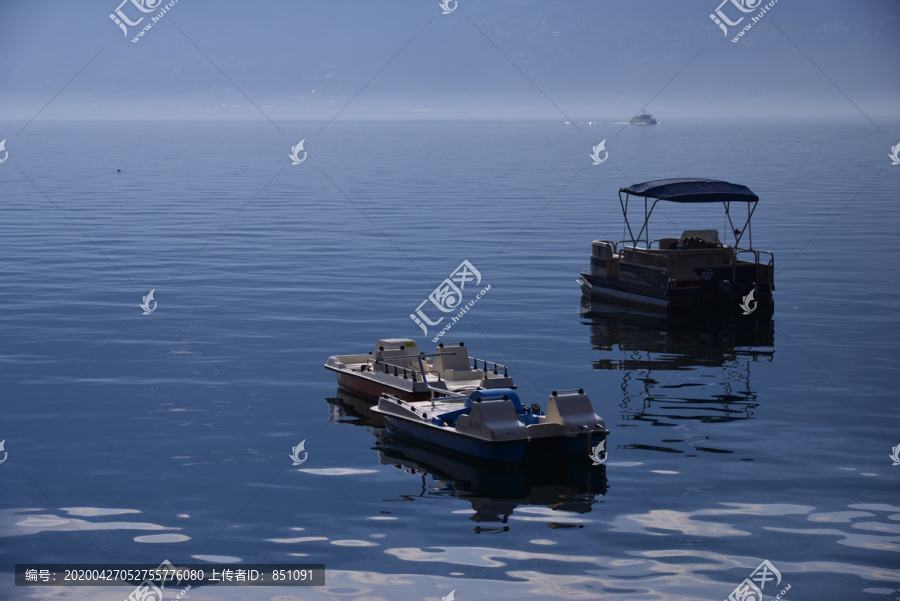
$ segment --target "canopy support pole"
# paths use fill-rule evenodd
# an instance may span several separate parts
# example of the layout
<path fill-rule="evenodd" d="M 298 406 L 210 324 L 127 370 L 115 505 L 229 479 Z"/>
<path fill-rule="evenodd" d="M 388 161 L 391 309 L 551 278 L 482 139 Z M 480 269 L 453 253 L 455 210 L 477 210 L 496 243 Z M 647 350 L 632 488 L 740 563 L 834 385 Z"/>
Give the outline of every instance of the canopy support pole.
<path fill-rule="evenodd" d="M 626 192 L 626 197 L 624 202 L 623 202 L 620 189 L 619 194 L 620 205 L 622 208 L 623 214 L 628 231 L 630 237 L 631 235 L 632 244 L 636 246 L 636 241 L 633 234 L 628 218 L 627 211 L 629 195 Z"/>

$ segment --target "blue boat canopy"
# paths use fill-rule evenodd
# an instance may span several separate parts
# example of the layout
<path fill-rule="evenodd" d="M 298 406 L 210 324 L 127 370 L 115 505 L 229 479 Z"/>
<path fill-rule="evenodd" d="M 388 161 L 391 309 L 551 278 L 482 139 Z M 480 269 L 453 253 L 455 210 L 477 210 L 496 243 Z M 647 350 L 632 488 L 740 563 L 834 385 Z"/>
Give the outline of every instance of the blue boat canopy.
<path fill-rule="evenodd" d="M 754 203 L 759 201 L 758 196 L 745 186 L 718 180 L 691 178 L 676 178 L 657 180 L 641 183 L 620 189 L 620 194 L 624 192 L 630 195 L 684 203 L 735 202 L 743 202 Z"/>

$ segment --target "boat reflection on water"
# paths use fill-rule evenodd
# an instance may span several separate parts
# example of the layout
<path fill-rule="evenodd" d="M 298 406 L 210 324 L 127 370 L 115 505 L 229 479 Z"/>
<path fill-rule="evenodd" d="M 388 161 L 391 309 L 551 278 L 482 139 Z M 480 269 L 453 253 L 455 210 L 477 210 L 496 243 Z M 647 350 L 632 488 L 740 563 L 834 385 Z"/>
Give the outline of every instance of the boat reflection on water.
<path fill-rule="evenodd" d="M 457 498 L 470 502 L 474 513 L 469 519 L 477 523 L 492 523 L 505 524 L 516 508 L 522 506 L 545 506 L 560 515 L 559 521 L 548 521 L 549 528 L 581 528 L 573 519 L 578 515 L 590 512 L 597 499 L 608 491 L 605 465 L 593 466 L 587 458 L 581 461 L 552 457 L 530 456 L 514 468 L 505 468 L 446 456 L 437 449 L 433 450 L 406 442 L 385 432 L 383 419 L 370 411 L 372 401 L 339 388 L 335 397 L 327 399 L 330 407 L 329 422 L 338 422 L 367 427 L 374 437 L 380 464 L 393 466 L 421 479 L 417 493 L 401 495 L 405 501 L 420 498 L 440 499 Z M 507 526 L 492 527 L 477 525 L 474 532 L 507 531 Z"/>
<path fill-rule="evenodd" d="M 566 513 L 582 514 L 590 512 L 597 496 L 605 495 L 607 488 L 605 465 L 593 466 L 588 462 L 532 457 L 513 468 L 492 467 L 445 456 L 439 452 L 405 442 L 382 431 L 378 434 L 379 462 L 421 477 L 421 489 L 416 496 L 427 498 L 456 498 L 468 501 L 475 512 L 469 519 L 475 522 L 495 522 L 505 524 L 518 506 L 545 506 L 554 511 L 559 511 L 561 523 L 552 521 L 547 523 L 550 528 L 578 527 Z M 506 531 L 507 527 L 489 528 L 477 526 L 475 532 Z"/>
<path fill-rule="evenodd" d="M 760 362 L 771 362 L 774 357 L 774 324 L 771 312 L 758 311 L 750 315 L 692 314 L 674 315 L 626 310 L 619 306 L 582 299 L 581 314 L 583 322 L 590 327 L 592 348 L 603 355 L 592 362 L 595 369 L 621 371 L 621 426 L 636 426 L 643 422 L 659 426 L 676 426 L 691 422 L 712 423 L 751 419 L 759 403 L 757 392 L 751 387 L 751 365 Z M 618 448 L 643 448 L 671 452 L 683 452 L 668 446 L 621 445 Z M 695 446 L 698 451 L 731 452 Z"/>
<path fill-rule="evenodd" d="M 329 404 L 330 414 L 328 418 L 328 423 L 349 423 L 354 425 L 381 428 L 385 426 L 383 417 L 371 411 L 373 404 L 372 399 L 352 392 L 344 388 L 339 387 L 335 396 L 326 399 Z"/>

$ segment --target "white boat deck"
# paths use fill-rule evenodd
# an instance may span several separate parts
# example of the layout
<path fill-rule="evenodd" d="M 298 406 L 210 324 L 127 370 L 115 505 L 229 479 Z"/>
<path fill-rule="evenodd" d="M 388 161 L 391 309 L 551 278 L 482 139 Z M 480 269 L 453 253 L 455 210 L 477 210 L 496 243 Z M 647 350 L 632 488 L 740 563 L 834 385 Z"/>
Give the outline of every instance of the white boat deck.
<path fill-rule="evenodd" d="M 514 387 L 512 379 L 508 377 L 506 366 L 476 358 L 470 358 L 466 347 L 461 343 L 457 346 L 439 346 L 434 353 L 421 353 L 414 341 L 407 339 L 386 339 L 378 341 L 374 353 L 330 356 L 325 366 L 332 370 L 353 374 L 381 374 L 419 382 L 424 381 L 435 388 L 456 391 L 474 390 L 480 388 Z"/>

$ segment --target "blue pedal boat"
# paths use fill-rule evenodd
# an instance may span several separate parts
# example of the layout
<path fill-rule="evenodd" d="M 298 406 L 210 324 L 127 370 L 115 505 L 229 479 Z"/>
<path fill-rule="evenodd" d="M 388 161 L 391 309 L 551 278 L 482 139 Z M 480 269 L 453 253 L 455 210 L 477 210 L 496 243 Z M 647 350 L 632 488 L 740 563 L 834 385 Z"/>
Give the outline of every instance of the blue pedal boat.
<path fill-rule="evenodd" d="M 386 431 L 395 436 L 431 448 L 439 448 L 448 453 L 492 463 L 515 465 L 525 458 L 526 452 L 549 453 L 588 457 L 593 446 L 605 441 L 608 432 L 603 419 L 594 412 L 589 399 L 582 390 L 554 392 L 549 398 L 546 412 L 536 403 L 526 408 L 513 389 L 474 390 L 467 395 L 445 395 L 425 401 L 407 401 L 388 394 L 382 395 L 372 411 L 384 417 Z"/>

